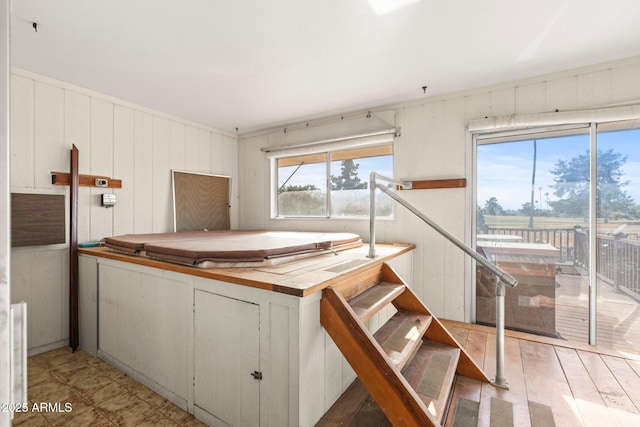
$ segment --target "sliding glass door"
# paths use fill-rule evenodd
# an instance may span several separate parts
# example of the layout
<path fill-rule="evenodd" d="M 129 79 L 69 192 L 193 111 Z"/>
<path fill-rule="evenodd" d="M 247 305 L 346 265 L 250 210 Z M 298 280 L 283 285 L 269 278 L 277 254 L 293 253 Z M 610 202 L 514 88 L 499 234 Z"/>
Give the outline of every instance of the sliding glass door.
<path fill-rule="evenodd" d="M 640 160 L 640 131 L 627 124 L 625 129 L 619 123 L 589 127 L 545 129 L 537 133 L 487 135 L 476 139 L 475 171 L 476 175 L 476 249 L 519 280 L 519 286 L 506 292 L 506 328 L 589 343 L 598 342 L 612 348 L 640 350 L 640 288 L 639 284 L 640 260 Z M 475 282 L 475 318 L 478 323 L 495 324 L 495 281 L 488 272 L 478 267 Z M 589 232 L 596 228 L 595 237 Z"/>
<path fill-rule="evenodd" d="M 596 197 L 598 217 L 595 247 L 596 259 L 597 302 L 596 307 L 596 335 L 598 344 L 619 350 L 640 352 L 640 130 L 637 122 L 618 122 L 598 126 L 597 143 L 597 192 Z"/>

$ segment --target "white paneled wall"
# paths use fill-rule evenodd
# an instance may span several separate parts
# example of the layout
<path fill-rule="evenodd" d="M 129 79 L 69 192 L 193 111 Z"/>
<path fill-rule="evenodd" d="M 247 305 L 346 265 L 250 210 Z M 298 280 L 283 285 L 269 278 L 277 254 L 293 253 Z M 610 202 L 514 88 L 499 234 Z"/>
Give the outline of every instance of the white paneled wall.
<path fill-rule="evenodd" d="M 81 174 L 102 175 L 122 180 L 122 189 L 80 188 L 78 238 L 80 242 L 98 240 L 106 236 L 130 233 L 166 232 L 172 229 L 171 169 L 227 175 L 232 177 L 231 220 L 232 227 L 238 227 L 238 162 L 237 137 L 203 126 L 19 69 L 13 69 L 11 77 L 11 192 L 66 194 L 68 201 L 68 188 L 51 185 L 51 171 L 69 172 L 69 151 L 74 143 L 79 149 L 79 170 Z M 11 275 L 12 302 L 23 300 L 29 304 L 29 347 L 32 354 L 65 344 L 68 334 L 68 246 L 62 244 L 42 247 L 18 248 L 12 250 Z M 100 207 L 100 195 L 110 191 L 117 195 L 117 206 L 108 209 Z"/>
<path fill-rule="evenodd" d="M 467 177 L 469 189 L 423 190 L 402 193 L 409 201 L 461 239 L 469 241 L 468 216 L 476 211 L 468 202 L 473 182 L 469 164 L 471 145 L 466 126 L 470 120 L 493 116 L 587 109 L 625 103 L 640 102 L 640 57 L 528 79 L 446 96 L 428 97 L 423 100 L 380 108 L 395 111 L 395 124 L 402 127 L 402 136 L 396 139 L 394 150 L 396 178 L 417 180 Z M 240 190 L 241 196 L 240 227 L 318 230 L 353 231 L 368 239 L 368 222 L 363 220 L 286 220 L 270 218 L 269 197 L 269 162 L 259 147 L 307 141 L 356 133 L 355 129 L 367 129 L 361 118 L 347 119 L 340 117 L 329 117 L 300 127 L 292 125 L 286 134 L 283 128 L 240 136 Z M 436 315 L 455 320 L 469 320 L 470 307 L 465 302 L 465 294 L 470 278 L 465 275 L 464 258 L 459 251 L 398 207 L 394 221 L 380 221 L 377 240 L 389 242 L 400 241 L 415 243 L 417 247 L 414 259 L 414 289 Z"/>

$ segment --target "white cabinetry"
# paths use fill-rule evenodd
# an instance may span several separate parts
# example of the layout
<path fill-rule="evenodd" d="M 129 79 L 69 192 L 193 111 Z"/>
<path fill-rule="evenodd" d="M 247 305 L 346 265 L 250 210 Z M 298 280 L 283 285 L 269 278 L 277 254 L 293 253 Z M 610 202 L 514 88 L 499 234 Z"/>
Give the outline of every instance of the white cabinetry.
<path fill-rule="evenodd" d="M 309 427 L 314 425 L 356 377 L 354 373 L 320 323 L 320 302 L 322 293 L 319 289 L 302 297 L 280 292 L 99 256 L 80 254 L 81 279 L 80 318 L 81 348 L 95 349 L 97 342 L 97 355 L 211 426 Z M 387 261 L 402 275 L 410 278 L 412 269 L 412 252 L 408 251 Z M 283 281 L 279 271 L 285 267 L 276 267 L 268 272 L 258 271 L 253 274 Z M 292 273 L 290 290 L 307 280 L 306 276 Z M 336 275 L 320 265 L 318 275 L 324 276 Z M 374 329 L 386 319 L 372 318 L 369 322 Z M 335 263 L 342 259 L 329 255 L 324 261 Z M 255 372 L 263 375 L 261 380 L 251 375 Z"/>
<path fill-rule="evenodd" d="M 259 426 L 260 386 L 262 375 L 260 368 L 260 305 L 200 290 L 195 290 L 194 317 L 194 399 L 195 411 L 203 410 L 207 414 L 197 414 L 204 419 L 212 417 L 212 424 L 253 427 Z"/>
<path fill-rule="evenodd" d="M 188 334 L 190 326 L 189 310 L 191 302 L 188 277 L 165 271 L 123 263 L 99 262 L 98 321 L 99 338 L 98 343 L 98 354 L 124 370 L 134 371 L 132 376 L 146 385 L 159 390 L 161 394 L 183 408 L 187 407 L 189 381 L 188 377 Z"/>

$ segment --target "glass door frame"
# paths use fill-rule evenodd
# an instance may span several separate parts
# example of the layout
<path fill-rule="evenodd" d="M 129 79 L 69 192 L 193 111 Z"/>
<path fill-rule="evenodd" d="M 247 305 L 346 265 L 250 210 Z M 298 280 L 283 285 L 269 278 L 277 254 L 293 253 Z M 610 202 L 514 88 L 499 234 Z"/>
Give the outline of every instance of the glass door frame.
<path fill-rule="evenodd" d="M 470 232 L 470 241 L 473 248 L 477 248 L 476 228 L 477 224 L 476 213 L 478 204 L 477 197 L 477 149 L 481 142 L 490 139 L 499 144 L 501 139 L 514 141 L 519 135 L 524 139 L 534 139 L 536 134 L 544 134 L 550 136 L 555 134 L 564 135 L 582 130 L 588 129 L 590 141 L 590 181 L 589 188 L 590 192 L 589 205 L 589 229 L 596 232 L 589 232 L 589 299 L 588 304 L 589 310 L 588 343 L 592 345 L 597 344 L 597 270 L 596 265 L 597 224 L 596 206 L 597 168 L 597 125 L 596 121 L 588 122 L 577 122 L 572 124 L 556 125 L 549 125 L 531 126 L 524 129 L 498 129 L 481 132 L 472 132 L 471 125 L 469 130 L 471 138 L 470 163 L 471 168 L 470 175 L 474 183 L 471 187 L 469 196 L 470 202 L 468 228 Z M 466 300 L 471 304 L 468 311 L 468 318 L 472 323 L 476 323 L 476 287 L 475 262 L 470 262 L 470 268 L 468 274 L 470 285 Z"/>

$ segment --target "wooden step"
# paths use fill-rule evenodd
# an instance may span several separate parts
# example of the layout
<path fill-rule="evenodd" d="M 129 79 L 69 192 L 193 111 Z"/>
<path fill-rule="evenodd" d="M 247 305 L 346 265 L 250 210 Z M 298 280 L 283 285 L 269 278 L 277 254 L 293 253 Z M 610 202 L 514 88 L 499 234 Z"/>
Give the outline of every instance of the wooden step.
<path fill-rule="evenodd" d="M 425 339 L 412 360 L 401 372 L 428 408 L 432 415 L 442 423 L 444 419 L 451 395 L 452 388 L 461 349 L 426 339 Z"/>
<path fill-rule="evenodd" d="M 460 346 L 453 336 L 406 285 L 390 266 L 384 265 L 361 272 L 357 275 L 325 288 L 320 303 L 320 322 L 379 406 L 378 409 L 368 397 L 365 401 L 361 392 L 351 404 L 358 407 L 356 412 L 367 418 L 367 426 L 375 419 L 374 425 L 378 425 L 382 412 L 386 418 L 383 422 L 416 427 L 431 427 L 440 426 L 448 408 L 452 386 L 456 373 L 471 378 L 489 382 L 487 376 Z M 376 333 L 372 334 L 364 323 L 391 302 L 397 311 Z M 346 412 L 343 405 L 342 415 L 330 419 L 341 423 Z M 338 425 L 358 425 L 359 415 L 351 420 L 357 422 Z"/>
<path fill-rule="evenodd" d="M 358 426 L 375 426 L 379 427 L 391 425 L 382 411 L 359 379 L 356 379 L 318 422 L 314 427 L 335 427 Z"/>
<path fill-rule="evenodd" d="M 423 337 L 431 322 L 432 318 L 430 315 L 410 312 L 399 311 L 390 319 L 373 335 L 376 340 L 381 346 L 389 358 L 393 365 L 400 369 L 409 361 L 416 351 L 421 345 Z"/>
<path fill-rule="evenodd" d="M 370 319 L 374 315 L 382 309 L 404 291 L 406 285 L 386 282 L 380 282 L 375 286 L 349 300 L 348 303 L 363 323 Z"/>
<path fill-rule="evenodd" d="M 421 341 L 421 345 L 413 359 L 402 371 L 403 375 L 427 407 L 431 413 L 440 423 L 444 424 L 447 409 L 455 376 L 455 366 L 458 361 L 460 350 L 454 347 L 428 340 Z M 356 379 L 340 398 L 316 425 L 316 427 L 335 427 L 339 426 L 390 425 L 385 416 L 366 390 L 360 379 Z M 456 418 L 469 419 L 456 414 Z M 474 418 L 477 422 L 477 410 Z M 457 423 L 458 427 L 466 425 Z"/>

